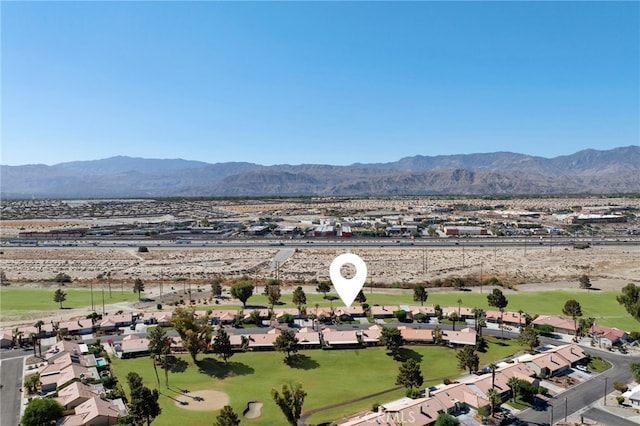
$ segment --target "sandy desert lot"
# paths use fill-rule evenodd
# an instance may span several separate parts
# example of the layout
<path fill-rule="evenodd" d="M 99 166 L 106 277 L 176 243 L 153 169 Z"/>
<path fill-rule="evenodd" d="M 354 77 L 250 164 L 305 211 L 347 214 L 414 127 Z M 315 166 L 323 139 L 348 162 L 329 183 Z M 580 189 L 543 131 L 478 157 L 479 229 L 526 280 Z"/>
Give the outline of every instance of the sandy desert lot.
<path fill-rule="evenodd" d="M 597 246 L 584 250 L 571 248 L 536 246 L 524 248 L 465 248 L 457 246 L 450 248 L 385 247 L 381 248 L 259 248 L 236 249 L 232 248 L 150 248 L 148 253 L 139 253 L 135 247 L 115 248 L 3 248 L 1 258 L 2 269 L 9 281 L 16 284 L 47 281 L 60 272 L 68 274 L 78 283 L 95 280 L 98 275 L 110 272 L 112 281 L 133 281 L 137 277 L 149 283 L 185 278 L 198 283 L 204 283 L 216 277 L 231 279 L 245 275 L 259 281 L 275 277 L 276 269 L 280 279 L 289 282 L 307 282 L 312 279 L 329 280 L 329 264 L 339 254 L 349 251 L 359 255 L 366 261 L 369 272 L 368 282 L 389 284 L 396 283 L 419 283 L 456 276 L 495 276 L 506 282 L 516 285 L 565 281 L 574 283 L 581 274 L 588 274 L 592 280 L 610 280 L 624 282 L 638 282 L 640 278 L 640 246 Z"/>

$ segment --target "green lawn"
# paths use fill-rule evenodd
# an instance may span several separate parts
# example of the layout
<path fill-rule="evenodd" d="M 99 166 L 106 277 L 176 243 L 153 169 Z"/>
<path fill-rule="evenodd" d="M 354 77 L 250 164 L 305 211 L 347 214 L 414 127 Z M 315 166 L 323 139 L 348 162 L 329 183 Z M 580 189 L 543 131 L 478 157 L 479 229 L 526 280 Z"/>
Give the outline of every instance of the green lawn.
<path fill-rule="evenodd" d="M 639 325 L 615 299 L 621 292 L 576 290 L 561 290 L 534 292 L 525 292 L 507 295 L 508 305 L 506 310 L 518 312 L 520 310 L 533 314 L 545 314 L 562 315 L 562 309 L 566 300 L 575 299 L 581 304 L 583 316 L 596 318 L 598 324 L 605 326 L 615 327 L 630 331 L 638 329 Z M 466 292 L 453 291 L 446 293 L 430 293 L 426 304 L 439 304 L 443 306 L 458 306 L 457 300 L 462 299 L 462 306 L 492 309 L 487 302 L 487 290 L 483 294 Z M 405 295 L 371 294 L 366 290 L 367 304 L 392 305 L 416 305 L 410 294 Z M 307 305 L 312 313 L 316 303 L 323 307 L 330 307 L 329 301 L 323 299 L 321 294 L 309 293 L 307 297 L 308 301 Z M 254 295 L 248 300 L 248 305 L 269 307 L 266 297 L 261 295 Z M 283 307 L 295 307 L 291 302 L 291 295 L 287 294 L 282 297 Z M 332 302 L 334 308 L 342 305 L 340 299 Z M 220 309 L 220 305 L 213 305 L 212 309 Z M 237 304 L 236 309 L 242 306 Z"/>
<path fill-rule="evenodd" d="M 189 364 L 184 372 L 170 373 L 171 391 L 165 388 L 163 374 L 161 370 L 161 405 L 164 413 L 155 421 L 154 425 L 173 425 L 179 422 L 191 422 L 195 424 L 211 424 L 215 413 L 191 411 L 178 407 L 170 397 L 178 395 L 174 389 L 188 389 L 192 391 L 206 389 L 222 390 L 228 393 L 235 412 L 242 413 L 248 401 L 262 401 L 264 405 L 262 418 L 254 420 L 242 420 L 245 425 L 281 425 L 285 423 L 283 415 L 270 397 L 270 390 L 274 387 L 279 389 L 282 384 L 297 381 L 301 382 L 308 395 L 305 401 L 304 411 L 321 408 L 338 402 L 351 400 L 395 387 L 395 382 L 399 364 L 386 354 L 382 347 L 355 350 L 310 350 L 302 352 L 304 361 L 300 368 L 292 368 L 283 363 L 283 354 L 275 352 L 257 352 L 239 353 L 232 357 L 228 367 L 210 355 L 200 355 L 198 366 L 193 365 L 188 355 L 181 357 Z M 440 383 L 446 378 L 454 379 L 466 373 L 457 368 L 454 350 L 438 346 L 411 346 L 403 349 L 403 355 L 420 361 L 426 386 Z M 317 424 L 369 409 L 374 402 L 387 402 L 404 395 L 403 391 L 399 390 L 332 410 L 318 413 L 309 418 L 309 424 Z M 155 387 L 156 381 L 150 358 L 113 360 L 112 367 L 126 389 L 126 374 L 133 370 L 142 376 L 147 386 Z M 489 352 L 481 355 L 481 363 L 485 364 L 509 356 L 522 349 L 515 341 L 501 341 L 497 339 L 489 339 Z"/>
<path fill-rule="evenodd" d="M 4 287 L 0 289 L 0 312 L 3 318 L 27 312 L 38 311 L 49 311 L 59 309 L 60 304 L 53 301 L 54 292 L 58 288 L 57 284 L 52 283 L 50 289 L 34 288 L 10 288 Z M 61 287 L 66 293 L 66 300 L 62 304 L 63 308 L 78 308 L 91 306 L 91 293 L 90 289 L 68 289 Z M 138 300 L 138 295 L 132 292 L 131 287 L 122 292 L 119 286 L 112 286 L 112 298 L 106 289 L 104 295 L 106 304 Z M 102 293 L 96 285 L 93 292 L 94 302 L 95 306 L 101 306 L 102 302 Z"/>
<path fill-rule="evenodd" d="M 512 311 L 522 310 L 531 314 L 549 314 L 562 315 L 562 309 L 567 299 L 574 299 L 580 302 L 584 317 L 595 317 L 598 324 L 631 331 L 639 329 L 639 324 L 617 303 L 616 298 L 621 292 L 590 291 L 578 289 L 520 293 L 507 295 L 509 303 L 506 309 Z M 55 310 L 57 306 L 53 299 L 53 293 L 58 286 L 53 283 L 50 290 L 23 288 L 0 288 L 0 311 L 3 317 L 30 311 L 42 311 Z M 458 306 L 457 300 L 462 299 L 462 306 L 490 309 L 487 302 L 487 290 L 484 294 L 453 291 L 446 293 L 431 293 L 426 303 L 444 306 Z M 366 291 L 367 303 L 384 305 L 416 304 L 410 294 L 405 295 L 371 294 Z M 91 305 L 89 289 L 67 289 L 67 299 L 62 306 L 69 308 L 87 307 Z M 113 286 L 111 299 L 105 291 L 105 303 L 111 303 L 136 300 L 138 296 L 128 289 L 122 292 L 118 284 Z M 342 305 L 341 300 L 335 300 L 331 303 L 315 292 L 310 292 L 307 296 L 307 305 L 312 313 L 316 303 L 323 307 L 338 307 Z M 270 306 L 265 296 L 256 294 L 249 299 L 248 306 L 265 307 Z M 198 306 L 198 309 L 229 309 L 236 310 L 242 307 L 240 303 L 232 305 L 218 305 Z M 278 307 L 296 308 L 291 301 L 291 294 L 284 294 Z M 94 288 L 94 300 L 97 306 L 101 304 L 101 292 Z M 211 292 L 193 294 L 194 299 L 209 297 Z M 263 287 L 257 289 L 262 292 Z"/>

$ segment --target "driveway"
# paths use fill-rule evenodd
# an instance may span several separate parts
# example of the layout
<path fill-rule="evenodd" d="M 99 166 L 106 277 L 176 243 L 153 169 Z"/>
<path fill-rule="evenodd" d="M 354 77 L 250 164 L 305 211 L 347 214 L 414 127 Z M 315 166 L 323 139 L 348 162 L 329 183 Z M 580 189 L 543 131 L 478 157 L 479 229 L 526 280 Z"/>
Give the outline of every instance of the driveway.
<path fill-rule="evenodd" d="M 0 361 L 0 382 L 3 386 L 0 390 L 0 400 L 2 409 L 0 416 L 0 426 L 14 426 L 19 424 L 22 399 L 22 393 L 20 390 L 22 386 L 23 369 L 24 359 L 22 356 L 17 358 L 7 359 Z"/>

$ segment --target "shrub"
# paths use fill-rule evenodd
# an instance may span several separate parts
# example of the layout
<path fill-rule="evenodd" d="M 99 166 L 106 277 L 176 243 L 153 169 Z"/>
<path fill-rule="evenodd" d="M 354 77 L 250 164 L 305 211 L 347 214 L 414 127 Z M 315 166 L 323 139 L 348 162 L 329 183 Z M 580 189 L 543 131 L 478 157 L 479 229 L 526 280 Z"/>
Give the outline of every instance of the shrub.
<path fill-rule="evenodd" d="M 616 401 L 617 401 L 619 405 L 623 405 L 625 400 L 626 399 L 622 396 L 618 396 L 616 397 Z"/>
<path fill-rule="evenodd" d="M 421 323 L 427 322 L 426 321 L 428 317 L 425 314 L 419 313 L 414 316 L 414 320 Z"/>
<path fill-rule="evenodd" d="M 138 248 L 138 252 L 142 253 L 146 253 L 149 252 L 148 248 L 145 246 L 141 246 Z"/>
<path fill-rule="evenodd" d="M 157 310 L 162 310 L 162 305 L 163 304 L 159 303 L 157 305 Z"/>
<path fill-rule="evenodd" d="M 400 322 L 405 322 L 407 317 L 407 312 L 404 310 L 398 310 L 393 312 L 393 316 Z"/>
<path fill-rule="evenodd" d="M 277 321 L 280 323 L 292 324 L 294 320 L 293 316 L 290 314 L 283 314 L 282 317 Z"/>
<path fill-rule="evenodd" d="M 374 412 L 378 412 L 379 406 L 380 408 L 380 403 L 374 403 L 372 406 L 372 407 L 371 411 Z"/>
<path fill-rule="evenodd" d="M 614 382 L 613 385 L 614 389 L 622 393 L 626 392 L 628 390 L 628 386 L 624 383 L 618 382 Z"/>

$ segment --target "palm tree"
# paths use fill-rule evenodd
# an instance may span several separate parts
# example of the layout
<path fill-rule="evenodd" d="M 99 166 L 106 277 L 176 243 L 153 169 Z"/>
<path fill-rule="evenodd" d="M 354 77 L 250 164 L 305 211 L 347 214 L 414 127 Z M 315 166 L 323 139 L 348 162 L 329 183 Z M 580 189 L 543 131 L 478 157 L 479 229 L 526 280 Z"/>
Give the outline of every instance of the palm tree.
<path fill-rule="evenodd" d="M 488 369 L 491 371 L 492 375 L 492 388 L 495 388 L 495 374 L 497 367 L 497 365 L 493 363 L 491 363 L 490 365 L 489 363 Z M 493 412 L 492 413 L 493 415 Z"/>
<path fill-rule="evenodd" d="M 488 390 L 486 394 L 489 400 L 491 409 L 491 416 L 493 416 L 494 415 L 496 406 L 498 405 L 500 401 L 500 397 L 497 391 L 493 388 L 492 388 Z"/>
<path fill-rule="evenodd" d="M 512 399 L 515 403 L 517 391 L 519 387 L 519 379 L 514 376 L 509 378 L 507 384 L 510 388 L 512 392 Z"/>
<path fill-rule="evenodd" d="M 42 351 L 41 353 L 42 346 L 41 348 L 42 331 L 42 327 L 44 324 L 45 323 L 41 320 L 38 320 L 34 325 L 34 327 L 36 327 L 38 331 L 37 338 L 38 336 L 38 343 L 40 356 L 42 356 Z"/>
<path fill-rule="evenodd" d="M 486 326 L 486 313 L 484 309 L 480 308 L 476 308 L 474 307 L 472 311 L 474 315 L 475 321 L 475 327 L 476 333 L 480 336 L 482 336 L 482 328 Z"/>
<path fill-rule="evenodd" d="M 458 316 L 460 316 L 461 310 L 462 299 L 459 298 L 457 301 L 458 305 Z"/>
<path fill-rule="evenodd" d="M 452 322 L 452 328 L 454 332 L 455 330 L 455 326 L 456 322 L 460 320 L 460 319 L 459 315 L 455 312 L 453 312 L 449 315 L 448 319 Z"/>
<path fill-rule="evenodd" d="M 164 354 L 165 356 L 165 369 L 166 381 L 168 384 L 168 375 L 166 371 L 166 348 L 170 346 L 166 333 L 162 327 L 158 326 L 152 330 L 149 334 L 149 343 L 148 347 L 151 357 L 153 361 L 153 365 L 159 388 L 159 378 L 156 365 L 156 361 L 161 361 L 161 355 Z"/>

